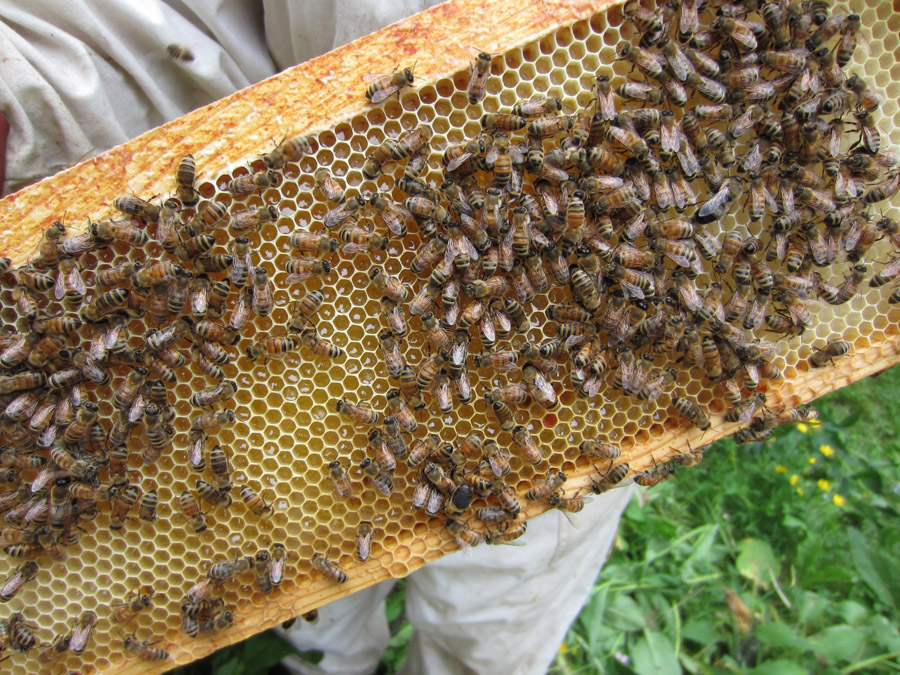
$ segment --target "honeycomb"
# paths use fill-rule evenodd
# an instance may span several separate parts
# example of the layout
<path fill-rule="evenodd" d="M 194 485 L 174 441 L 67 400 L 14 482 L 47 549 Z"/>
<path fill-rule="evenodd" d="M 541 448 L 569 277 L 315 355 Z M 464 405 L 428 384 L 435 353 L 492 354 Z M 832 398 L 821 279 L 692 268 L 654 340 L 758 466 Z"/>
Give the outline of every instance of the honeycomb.
<path fill-rule="evenodd" d="M 132 518 L 119 533 L 110 531 L 108 509 L 101 509 L 63 561 L 40 560 L 40 573 L 9 602 L 9 612 L 22 610 L 44 642 L 71 630 L 84 611 L 96 611 L 99 620 L 83 656 L 68 654 L 53 665 L 53 671 L 163 670 L 385 578 L 401 577 L 458 546 L 439 522 L 411 505 L 419 474 L 399 461 L 391 496 L 381 496 L 365 477 L 359 463 L 369 455 L 367 426 L 354 424 L 334 410 L 336 399 L 369 404 L 376 412 L 389 410 L 387 393 L 395 387 L 381 354 L 378 335 L 387 327 L 381 312 L 381 295 L 369 282 L 369 270 L 380 268 L 416 290 L 425 278 L 409 268 L 422 237 L 414 226 L 403 240 L 391 238 L 386 249 L 331 258 L 331 274 L 289 284 L 283 263 L 298 256 L 288 241 L 296 228 L 324 231 L 322 221 L 331 206 L 314 185 L 313 173 L 327 166 L 351 194 L 382 191 L 401 201 L 406 195 L 393 187 L 404 166 L 392 163 L 375 181 L 366 180 L 361 171 L 370 148 L 425 123 L 433 129 L 431 164 L 422 178 L 440 180 L 439 159 L 444 147 L 477 136 L 484 112 L 499 112 L 539 94 L 562 98 L 568 110 L 589 105 L 595 75 L 604 73 L 619 82 L 631 67 L 615 58 L 618 43 L 638 39 L 617 6 L 563 25 L 494 56 L 485 99 L 473 107 L 466 100 L 467 70 L 462 67 L 313 133 L 311 153 L 283 167 L 281 185 L 241 197 L 226 189 L 231 180 L 267 169 L 262 159 L 241 162 L 212 179 L 198 166 L 200 198 L 222 203 L 231 212 L 276 204 L 283 217 L 249 233 L 254 263 L 266 269 L 273 289 L 273 310 L 247 323 L 224 374 L 239 385 L 234 398 L 218 408 L 233 410 L 236 420 L 211 432 L 211 441 L 227 449 L 234 486 L 249 485 L 275 508 L 270 518 L 259 519 L 237 498 L 228 509 L 209 509 L 207 531 L 196 534 L 178 508 L 178 496 L 203 476 L 188 466 L 190 418 L 198 413 L 189 398 L 211 383 L 195 363 L 181 369 L 168 397 L 175 412 L 173 447 L 153 464 L 141 466 L 144 435 L 132 435 L 130 466 L 142 489 L 159 492 L 158 518 L 153 524 Z M 598 469 L 577 450 L 582 440 L 595 438 L 619 444 L 633 471 L 669 458 L 677 448 L 703 445 L 739 427 L 722 421 L 726 406 L 698 370 L 680 369 L 674 389 L 653 402 L 639 401 L 606 387 L 598 399 L 576 397 L 563 369 L 553 377 L 562 404 L 550 413 L 538 404 L 515 408 L 515 418 L 549 454 L 539 468 L 512 454 L 507 481 L 521 496 L 551 469 L 568 475 L 567 491 L 587 487 Z M 769 390 L 769 406 L 794 405 L 896 362 L 900 307 L 886 303 L 893 286 L 865 286 L 843 306 L 814 302 L 815 324 L 801 337 L 778 342 L 778 361 L 785 383 Z M 235 624 L 217 635 L 191 640 L 181 632 L 180 606 L 186 590 L 203 578 L 210 565 L 281 543 L 289 550 L 285 583 L 269 597 L 257 592 L 251 572 L 225 585 L 220 596 L 234 610 Z M 872 56 L 857 51 L 848 70 L 858 71 L 887 97 L 877 116 L 886 144 L 900 146 L 899 17 L 886 2 L 870 8 L 859 2 L 835 6 L 860 13 Z M 318 334 L 347 352 L 342 359 L 329 360 L 300 347 L 278 360 L 249 360 L 242 350 L 264 336 L 284 335 L 291 303 L 318 289 L 325 299 L 314 320 Z M 430 398 L 415 438 L 434 433 L 444 442 L 458 443 L 475 430 L 510 445 L 481 394 L 493 386 L 494 372 L 471 368 L 472 403 L 438 415 Z M 84 270 L 163 255 L 153 241 L 140 252 L 120 243 L 80 257 Z M 159 640 L 172 658 L 158 665 L 123 655 L 121 633 Z M 155 604 L 125 627 L 111 623 L 111 605 L 152 587 Z M 809 369 L 809 354 L 837 336 L 852 343 L 852 352 L 822 374 Z M 708 410 L 715 425 L 710 433 L 691 428 L 670 407 L 673 396 L 686 396 Z M 416 368 L 430 353 L 415 318 L 402 348 L 406 362 Z M 322 578 L 309 561 L 322 552 L 350 575 L 342 586 Z M 127 371 L 119 367 L 112 384 L 96 388 L 101 423 L 109 429 L 115 385 Z M 327 465 L 338 459 L 348 471 L 354 494 L 345 500 L 335 494 Z M 362 564 L 355 557 L 357 527 L 368 520 L 375 528 L 370 559 Z M 7 287 L 0 296 L 2 327 L 22 325 Z M 3 667 L 11 674 L 35 671 L 35 655 L 12 654 Z M 533 318 L 567 295 L 556 285 L 533 301 Z M 761 229 L 738 214 L 709 229 L 713 235 L 740 226 L 755 234 Z M 556 335 L 553 325 L 534 320 L 526 338 L 539 344 Z M 889 241 L 875 243 L 866 258 L 884 262 L 890 255 Z M 546 504 L 521 500 L 528 518 L 546 509 Z M 6 578 L 21 562 L 1 558 L 0 577 Z M 225 252 L 230 234 L 218 230 L 214 252 Z M 147 319 L 130 322 L 136 336 L 154 325 Z M 883 213 L 898 219 L 898 198 Z M 93 569 L 92 581 L 85 580 L 84 568 Z M 223 316 L 233 311 L 234 293 Z"/>

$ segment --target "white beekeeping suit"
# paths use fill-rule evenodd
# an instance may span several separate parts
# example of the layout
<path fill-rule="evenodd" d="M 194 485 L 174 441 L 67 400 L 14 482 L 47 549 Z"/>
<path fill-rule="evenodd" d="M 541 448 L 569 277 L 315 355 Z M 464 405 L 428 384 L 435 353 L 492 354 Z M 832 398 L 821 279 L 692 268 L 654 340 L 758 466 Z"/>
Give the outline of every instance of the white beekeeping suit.
<path fill-rule="evenodd" d="M 10 126 L 6 158 L 5 194 L 293 65 L 438 3 L 427 0 L 0 0 L 0 110 Z M 435 561 L 409 576 L 406 597 L 407 615 L 414 628 L 404 672 L 442 675 L 446 673 L 534 674 L 546 672 L 567 629 L 583 604 L 612 544 L 618 522 L 634 488 L 630 485 L 599 496 L 574 518 L 580 524 L 576 530 L 556 511 L 532 520 L 520 546 L 482 546 Z M 318 625 L 298 623 L 286 636 L 301 649 L 320 649 L 325 655 L 318 667 L 293 662 L 300 672 L 363 674 L 373 672 L 389 640 L 383 602 L 392 584 L 384 582 L 322 608 Z M 187 67 L 172 63 L 165 50 L 171 42 L 188 47 L 196 57 Z"/>

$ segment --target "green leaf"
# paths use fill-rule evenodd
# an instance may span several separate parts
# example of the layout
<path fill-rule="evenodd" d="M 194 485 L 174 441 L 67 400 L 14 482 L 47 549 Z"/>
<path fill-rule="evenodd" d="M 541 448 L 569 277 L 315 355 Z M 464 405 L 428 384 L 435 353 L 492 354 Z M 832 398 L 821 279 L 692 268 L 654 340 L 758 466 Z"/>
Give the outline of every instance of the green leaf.
<path fill-rule="evenodd" d="M 870 615 L 870 609 L 859 603 L 852 600 L 845 600 L 838 603 L 834 608 L 835 614 L 839 616 L 848 624 L 854 625 L 860 623 Z"/>
<path fill-rule="evenodd" d="M 285 657 L 296 653 L 295 647 L 272 632 L 264 632 L 245 642 L 241 661 L 247 672 L 261 672 L 280 661 Z"/>
<path fill-rule="evenodd" d="M 388 623 L 395 621 L 400 615 L 403 610 L 405 602 L 405 589 L 401 588 L 395 587 L 388 596 L 385 603 L 386 613 L 386 618 Z"/>
<path fill-rule="evenodd" d="M 887 560 L 876 551 L 870 549 L 864 536 L 855 528 L 849 527 L 847 532 L 850 543 L 851 554 L 856 571 L 877 598 L 892 605 L 895 611 L 900 611 L 900 587 L 895 586 L 898 582 L 893 580 L 900 578 L 900 567 L 896 562 Z M 892 579 L 889 575 L 886 579 L 882 573 L 892 573 L 896 575 Z"/>
<path fill-rule="evenodd" d="M 630 596 L 624 595 L 618 595 L 607 608 L 604 619 L 606 624 L 621 631 L 632 631 L 639 630 L 645 626 L 645 619 L 644 614 L 640 607 Z"/>
<path fill-rule="evenodd" d="M 779 659 L 765 662 L 758 666 L 747 671 L 749 675 L 806 675 L 807 670 L 796 662 L 786 659 Z"/>
<path fill-rule="evenodd" d="M 642 674 L 667 675 L 680 675 L 682 670 L 671 642 L 664 634 L 656 632 L 645 632 L 645 635 L 638 639 L 631 651 L 632 666 L 635 672 Z"/>
<path fill-rule="evenodd" d="M 737 568 L 741 575 L 749 579 L 762 588 L 767 588 L 771 573 L 777 576 L 778 568 L 777 560 L 771 546 L 765 541 L 751 538 L 741 541 L 738 547 L 739 553 L 736 563 Z"/>
<path fill-rule="evenodd" d="M 755 630 L 755 634 L 762 644 L 773 647 L 780 647 L 803 650 L 809 648 L 807 640 L 795 632 L 794 629 L 786 624 L 777 622 L 761 623 Z"/>
<path fill-rule="evenodd" d="M 843 625 L 830 627 L 809 638 L 809 642 L 816 652 L 830 661 L 845 661 L 850 659 L 861 652 L 867 640 L 868 634 L 866 630 Z"/>
<path fill-rule="evenodd" d="M 690 620 L 685 625 L 682 632 L 684 638 L 688 639 L 703 645 L 709 645 L 724 639 L 721 634 L 712 622 L 703 620 Z"/>

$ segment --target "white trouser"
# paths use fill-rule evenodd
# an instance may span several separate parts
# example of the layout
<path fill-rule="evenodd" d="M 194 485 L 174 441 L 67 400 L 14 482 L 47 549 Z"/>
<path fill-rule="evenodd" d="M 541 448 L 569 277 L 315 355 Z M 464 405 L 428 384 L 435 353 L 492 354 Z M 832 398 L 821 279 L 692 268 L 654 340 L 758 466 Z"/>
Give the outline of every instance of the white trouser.
<path fill-rule="evenodd" d="M 437 0 L 140 0 L 0 0 L 0 100 L 11 127 L 4 194 L 142 133 L 148 129 L 320 53 L 432 5 Z M 588 594 L 614 538 L 618 520 L 634 488 L 626 486 L 601 496 L 575 517 L 581 526 L 575 530 L 556 512 L 531 520 L 523 546 L 480 546 L 468 553 L 454 554 L 430 564 L 408 577 L 406 614 L 415 628 L 404 670 L 408 673 L 543 673 Z M 389 639 L 383 601 L 391 587 L 388 582 L 354 594 L 322 609 L 318 626 L 300 625 L 290 632 L 290 639 L 302 649 L 318 649 L 327 653 L 318 672 L 367 673 L 374 670 Z M 188 47 L 196 57 L 190 64 L 172 64 L 165 51 L 170 42 Z"/>
<path fill-rule="evenodd" d="M 452 675 L 470 673 L 517 675 L 545 673 L 570 625 L 584 604 L 614 540 L 619 519 L 634 490 L 633 483 L 598 496 L 573 518 L 576 528 L 555 510 L 531 520 L 521 546 L 482 546 L 446 556 L 409 575 L 406 590 L 406 613 L 414 629 L 402 671 L 406 675 Z M 394 583 L 387 581 L 334 602 L 320 609 L 318 623 L 312 625 L 299 620 L 285 635 L 299 650 L 320 650 L 325 655 L 317 667 L 290 658 L 291 669 L 304 674 L 366 675 L 373 672 L 389 640 L 384 601 Z"/>

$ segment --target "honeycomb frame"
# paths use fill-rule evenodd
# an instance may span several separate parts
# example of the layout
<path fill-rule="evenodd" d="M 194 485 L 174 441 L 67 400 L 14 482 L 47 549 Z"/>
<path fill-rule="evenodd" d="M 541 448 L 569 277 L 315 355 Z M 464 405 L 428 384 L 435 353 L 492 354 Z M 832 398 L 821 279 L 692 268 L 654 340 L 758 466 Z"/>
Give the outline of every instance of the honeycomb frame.
<path fill-rule="evenodd" d="M 232 449 L 235 481 L 272 489 L 277 513 L 268 521 L 257 521 L 240 503 L 199 538 L 174 519 L 162 532 L 145 524 L 129 524 L 122 535 L 106 535 L 104 514 L 93 524 L 98 540 L 70 553 L 68 560 L 42 568 L 37 580 L 10 603 L 10 610 L 28 606 L 27 617 L 41 625 L 43 638 L 70 627 L 82 607 L 102 615 L 92 643 L 93 661 L 69 655 L 54 668 L 83 666 L 85 671 L 157 672 L 179 665 L 378 581 L 404 575 L 458 547 L 442 527 L 418 513 L 401 512 L 409 500 L 361 498 L 363 481 L 354 467 L 355 500 L 344 505 L 331 496 L 325 464 L 336 456 L 357 465 L 365 451 L 365 433 L 340 419 L 329 405 L 347 389 L 383 410 L 389 382 L 376 346 L 380 323 L 377 298 L 361 277 L 372 263 L 404 278 L 415 240 L 404 249 L 344 260 L 337 267 L 337 288 L 327 287 L 320 331 L 349 350 L 347 360 L 328 368 L 327 383 L 303 391 L 302 381 L 315 381 L 321 362 L 303 353 L 275 362 L 230 371 L 241 387 L 235 402 L 245 408 L 237 423 L 219 433 L 218 440 Z M 311 171 L 321 163 L 343 169 L 351 190 L 375 189 L 360 177 L 361 160 L 371 144 L 425 120 L 435 125 L 437 152 L 444 137 L 460 141 L 459 128 L 475 128 L 482 111 L 495 111 L 537 91 L 556 92 L 583 105 L 597 70 L 622 71 L 612 65 L 619 32 L 625 32 L 617 6 L 597 7 L 586 2 L 517 4 L 453 1 L 408 19 L 209 106 L 0 201 L 8 254 L 18 263 L 30 257 L 40 231 L 64 212 L 99 219 L 112 209 L 97 203 L 98 183 L 107 196 L 168 194 L 177 163 L 187 151 L 195 155 L 205 197 L 220 194 L 233 205 L 294 201 L 295 211 L 320 219 L 327 206 L 312 190 Z M 817 303 L 830 314 L 786 353 L 785 383 L 771 393 L 771 404 L 797 405 L 900 361 L 900 309 L 886 304 L 887 288 L 866 288 L 849 303 L 833 308 Z M 740 427 L 722 422 L 723 405 L 711 404 L 712 431 L 699 432 L 674 416 L 653 417 L 668 406 L 654 403 L 633 418 L 609 400 L 610 419 L 568 392 L 553 420 L 537 405 L 529 413 L 536 435 L 554 452 L 550 465 L 569 474 L 568 488 L 588 487 L 594 467 L 573 451 L 579 440 L 599 433 L 623 443 L 624 457 L 634 472 L 669 457 L 678 449 L 703 445 Z M 200 577 L 210 561 L 250 552 L 279 540 L 292 551 L 286 583 L 268 598 L 253 590 L 250 577 L 228 587 L 225 601 L 237 605 L 235 625 L 216 636 L 190 640 L 180 632 L 177 607 L 184 591 Z M 883 46 L 859 66 L 887 96 L 879 123 L 894 146 L 900 146 L 900 16 L 885 2 L 862 11 L 864 29 Z M 300 183 L 287 182 L 279 194 L 227 199 L 220 190 L 227 179 L 260 168 L 259 154 L 284 133 L 315 135 L 317 152 L 285 170 Z M 160 636 L 172 655 L 168 662 L 151 664 L 121 657 L 115 646 L 119 639 L 103 608 L 140 586 L 153 586 L 166 598 L 133 624 L 140 636 Z M 290 295 L 281 284 L 280 264 L 290 226 L 266 225 L 253 243 L 276 283 L 276 309 L 246 334 L 244 341 L 285 323 Z M 397 64 L 396 45 L 402 45 L 403 59 L 416 60 L 417 87 L 374 107 L 365 105 L 358 63 L 387 71 Z M 180 416 L 174 452 L 145 475 L 171 474 L 173 485 L 160 480 L 160 520 L 169 522 L 180 486 L 194 478 L 183 462 L 187 421 Z M 498 54 L 488 97 L 478 107 L 451 103 L 463 94 L 474 46 Z M 806 360 L 812 348 L 837 333 L 855 345 L 852 354 L 819 371 L 809 370 Z M 351 578 L 339 586 L 310 573 L 309 556 L 325 542 Z M 385 531 L 375 538 L 372 557 L 365 565 L 353 561 L 351 531 L 357 521 L 368 518 Z M 464 423 L 431 419 L 428 431 L 456 427 L 444 440 L 462 437 L 482 419 L 492 427 L 480 398 Z M 100 583 L 93 589 L 78 579 L 77 563 L 96 566 Z M 303 473 L 317 480 L 298 501 L 290 483 Z M 306 118 L 306 127 L 291 125 L 291 110 L 302 108 L 329 112 Z M 680 389 L 708 404 L 710 393 L 681 376 Z M 519 493 L 526 491 L 536 472 L 518 461 Z M 154 561 L 154 548 L 169 536 L 182 539 L 166 546 L 170 561 Z M 35 660 L 13 655 L 11 672 L 24 672 Z M 183 414 L 191 386 L 183 381 L 175 388 Z M 311 457 L 293 455 L 294 444 L 314 440 Z M 546 504 L 522 501 L 528 518 L 546 510 Z M 65 606 L 75 587 L 85 598 L 76 611 Z M 281 410 L 258 399 L 281 391 Z M 507 26 L 502 46 L 487 27 Z M 397 530 L 378 518 L 386 513 L 397 518 Z M 294 293 L 321 285 L 311 281 L 293 288 Z M 0 558 L 0 577 L 15 565 Z M 285 380 L 269 389 L 259 380 Z M 332 526 L 335 515 L 345 523 L 337 532 Z M 293 426 L 270 437 L 266 430 Z M 31 235 L 13 234 L 10 223 Z M 521 72 L 534 84 L 522 84 Z"/>

